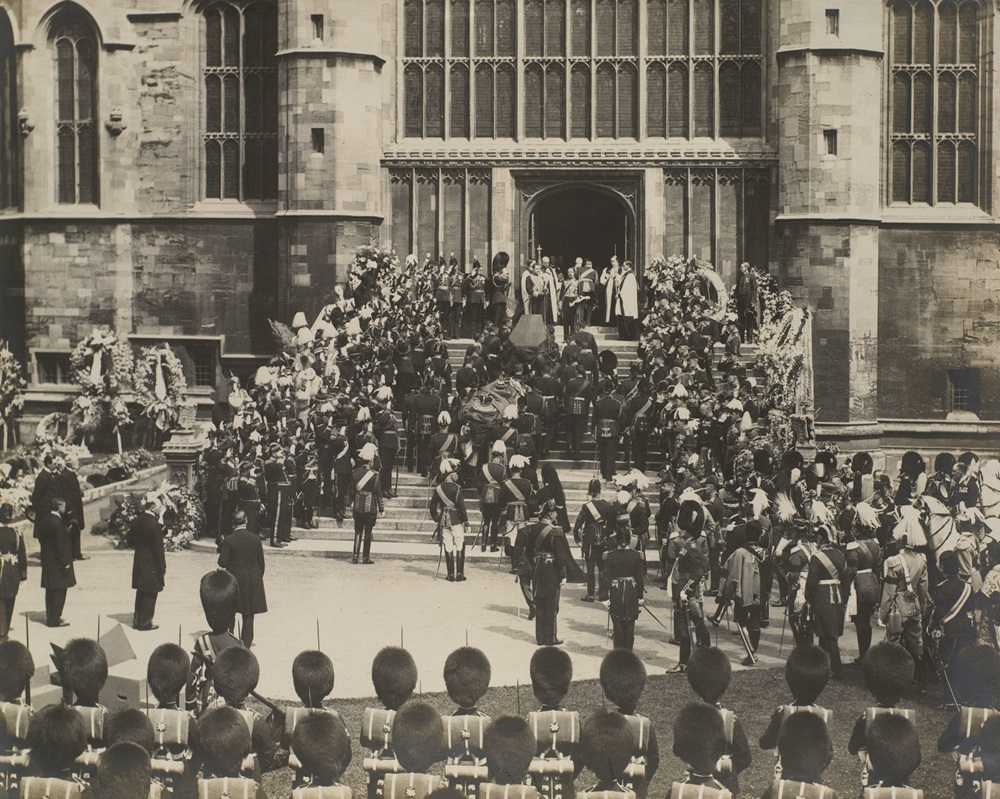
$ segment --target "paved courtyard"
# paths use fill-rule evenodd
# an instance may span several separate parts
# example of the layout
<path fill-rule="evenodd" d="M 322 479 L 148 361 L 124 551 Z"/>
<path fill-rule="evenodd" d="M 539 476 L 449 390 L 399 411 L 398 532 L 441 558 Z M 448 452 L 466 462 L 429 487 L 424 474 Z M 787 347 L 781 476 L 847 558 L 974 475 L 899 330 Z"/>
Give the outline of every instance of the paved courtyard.
<path fill-rule="evenodd" d="M 381 647 L 402 642 L 416 657 L 423 691 L 443 691 L 442 666 L 449 651 L 467 642 L 484 650 L 493 664 L 493 685 L 529 684 L 528 663 L 535 646 L 533 621 L 529 623 L 515 578 L 494 562 L 470 565 L 468 582 L 454 584 L 435 577 L 435 562 L 380 559 L 376 542 L 373 566 L 352 566 L 348 560 L 305 557 L 270 557 L 265 577 L 269 612 L 257 618 L 254 650 L 263 666 L 259 692 L 275 698 L 292 698 L 291 664 L 298 651 L 316 646 L 318 622 L 321 648 L 333 659 L 336 671 L 335 697 L 371 696 L 370 662 Z M 186 649 L 205 627 L 198 596 L 199 579 L 216 564 L 213 555 L 193 552 L 168 553 L 167 583 L 156 608 L 159 631 L 137 632 L 130 628 L 134 594 L 131 587 L 131 552 L 115 551 L 105 539 L 85 536 L 84 549 L 92 558 L 76 565 L 78 587 L 70 590 L 65 615 L 69 628 L 45 628 L 39 566 L 33 557 L 18 600 L 14 634 L 23 641 L 25 617 L 30 625 L 30 644 L 37 664 L 48 663 L 48 642 L 62 643 L 76 636 L 95 636 L 121 622 L 138 659 L 135 664 L 118 669 L 144 676 L 147 657 L 159 643 L 180 638 Z M 601 658 L 608 649 L 607 614 L 602 605 L 582 603 L 583 586 L 564 586 L 558 630 L 574 660 L 576 678 L 596 678 Z M 645 612 L 637 623 L 635 648 L 653 674 L 677 662 L 677 647 L 667 643 L 669 635 Z M 762 637 L 760 668 L 781 665 L 782 609 L 771 609 L 775 619 Z M 667 592 L 654 588 L 648 592 L 650 609 L 669 628 L 672 619 Z M 738 637 L 728 633 L 725 622 L 712 636 L 737 663 L 743 656 Z M 843 637 L 845 661 L 856 656 L 852 632 Z M 792 640 L 790 630 L 784 634 L 783 656 L 787 656 Z"/>

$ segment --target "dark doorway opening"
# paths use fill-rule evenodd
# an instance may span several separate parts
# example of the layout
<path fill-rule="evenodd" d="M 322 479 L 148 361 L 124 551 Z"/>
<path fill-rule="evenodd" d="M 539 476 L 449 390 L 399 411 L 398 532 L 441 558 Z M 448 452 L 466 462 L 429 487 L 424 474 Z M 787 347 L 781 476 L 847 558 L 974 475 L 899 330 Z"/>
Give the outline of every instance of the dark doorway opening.
<path fill-rule="evenodd" d="M 635 260 L 635 221 L 631 210 L 622 198 L 609 191 L 586 185 L 567 185 L 546 193 L 533 206 L 529 220 L 529 238 L 531 245 L 531 257 L 537 257 L 539 246 L 543 256 L 549 256 L 560 271 L 572 266 L 577 257 L 592 261 L 598 272 L 608 268 L 612 256 L 617 255 L 619 261 Z"/>

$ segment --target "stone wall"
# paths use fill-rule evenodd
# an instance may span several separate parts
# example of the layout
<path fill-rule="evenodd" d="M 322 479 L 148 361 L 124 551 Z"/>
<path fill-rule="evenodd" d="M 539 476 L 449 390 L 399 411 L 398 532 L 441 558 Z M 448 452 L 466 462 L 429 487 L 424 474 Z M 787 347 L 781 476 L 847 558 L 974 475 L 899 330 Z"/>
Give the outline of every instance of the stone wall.
<path fill-rule="evenodd" d="M 879 311 L 879 416 L 886 418 L 944 418 L 946 414 L 947 369 L 980 368 L 981 419 L 1000 420 L 1000 232 L 992 228 L 939 226 L 919 228 L 886 227 L 880 232 L 879 281 L 881 301 Z"/>

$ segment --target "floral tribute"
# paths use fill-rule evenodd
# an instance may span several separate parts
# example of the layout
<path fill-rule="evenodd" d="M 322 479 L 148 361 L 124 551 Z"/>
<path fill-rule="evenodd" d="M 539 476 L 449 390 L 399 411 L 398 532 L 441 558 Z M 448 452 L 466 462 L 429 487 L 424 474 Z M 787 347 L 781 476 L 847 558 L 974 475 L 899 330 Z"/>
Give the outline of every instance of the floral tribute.
<path fill-rule="evenodd" d="M 70 358 L 71 379 L 82 391 L 74 400 L 70 414 L 70 421 L 74 434 L 80 434 L 86 439 L 92 438 L 104 427 L 113 427 L 118 445 L 118 452 L 122 451 L 120 430 L 132 422 L 123 394 L 130 389 L 134 363 L 132 350 L 126 338 L 105 328 L 95 329 L 77 346 Z"/>
<path fill-rule="evenodd" d="M 187 399 L 187 384 L 181 362 L 167 343 L 161 343 L 154 346 L 146 347 L 142 349 L 136 361 L 133 379 L 135 399 L 142 408 L 142 414 L 152 420 L 160 431 L 166 432 L 177 424 L 181 408 Z"/>
<path fill-rule="evenodd" d="M 23 407 L 26 384 L 23 367 L 9 348 L 6 341 L 0 341 L 0 451 L 9 447 L 8 441 L 13 444 L 13 422 L 20 413 Z"/>
<path fill-rule="evenodd" d="M 151 493 L 157 497 L 164 509 L 162 520 L 164 527 L 164 546 L 167 551 L 177 551 L 185 548 L 205 530 L 205 515 L 202 503 L 192 491 L 169 483 L 164 483 L 154 492 L 133 492 L 115 499 L 116 507 L 109 520 L 106 534 L 112 539 L 117 549 L 131 549 L 130 531 L 132 524 L 142 511 L 143 500 Z"/>

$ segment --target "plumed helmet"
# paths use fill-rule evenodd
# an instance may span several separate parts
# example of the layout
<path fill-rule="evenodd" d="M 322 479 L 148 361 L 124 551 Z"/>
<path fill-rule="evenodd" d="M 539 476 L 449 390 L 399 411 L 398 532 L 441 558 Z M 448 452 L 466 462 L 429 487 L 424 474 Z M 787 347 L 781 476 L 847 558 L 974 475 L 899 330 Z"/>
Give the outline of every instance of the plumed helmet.
<path fill-rule="evenodd" d="M 437 420 L 440 425 L 450 425 L 452 420 L 450 414 L 446 411 L 442 411 L 438 416 Z"/>
<path fill-rule="evenodd" d="M 373 443 L 369 442 L 362 446 L 359 452 L 360 459 L 369 463 L 373 462 L 378 453 L 377 446 Z"/>
<path fill-rule="evenodd" d="M 700 536 L 704 528 L 706 521 L 706 510 L 703 504 L 696 500 L 692 499 L 688 499 L 681 503 L 678 511 L 677 520 L 678 527 L 686 534 L 695 537 Z"/>
<path fill-rule="evenodd" d="M 505 715 L 493 719 L 484 734 L 483 745 L 490 776 L 497 783 L 505 785 L 523 784 L 534 756 L 536 747 L 534 734 L 526 720 L 517 716 Z"/>
<path fill-rule="evenodd" d="M 852 471 L 857 474 L 865 475 L 872 474 L 874 467 L 874 462 L 872 456 L 867 452 L 858 452 L 853 456 L 851 465 Z"/>
<path fill-rule="evenodd" d="M 486 655 L 479 649 L 466 646 L 454 650 L 447 658 L 444 667 L 444 680 L 449 697 L 462 708 L 473 708 L 488 689 L 491 677 L 491 665 Z"/>
<path fill-rule="evenodd" d="M 491 451 L 494 454 L 505 454 L 507 449 L 505 444 L 502 440 L 498 439 L 492 444 Z"/>
<path fill-rule="evenodd" d="M 817 453 L 814 460 L 815 464 L 822 467 L 820 474 L 821 479 L 830 477 L 837 471 L 837 458 L 835 454 L 828 450 L 824 450 Z"/>
<path fill-rule="evenodd" d="M 918 453 L 914 451 L 907 451 L 902 455 L 900 463 L 900 472 L 914 478 L 918 476 L 925 471 L 925 463 L 923 457 Z"/>
<path fill-rule="evenodd" d="M 453 458 L 443 458 L 440 463 L 439 468 L 441 475 L 449 475 L 457 471 L 460 465 L 458 460 Z"/>
<path fill-rule="evenodd" d="M 371 416 L 369 408 L 366 406 L 361 406 L 358 410 L 356 417 L 357 422 L 366 422 L 370 420 Z"/>
<path fill-rule="evenodd" d="M 773 460 L 769 452 L 762 449 L 753 452 L 753 470 L 765 476 L 771 474 Z"/>
<path fill-rule="evenodd" d="M 951 473 L 956 463 L 956 458 L 951 452 L 941 452 L 935 457 L 934 464 L 934 471 L 936 472 Z"/>
<path fill-rule="evenodd" d="M 444 755 L 444 729 L 441 715 L 437 709 L 428 703 L 412 700 L 405 703 L 396 714 L 392 727 L 393 749 L 402 768 L 407 772 L 426 773 L 434 763 L 442 759 Z"/>
<path fill-rule="evenodd" d="M 977 454 L 967 450 L 958 456 L 958 462 L 970 466 L 979 461 L 979 457 Z"/>

